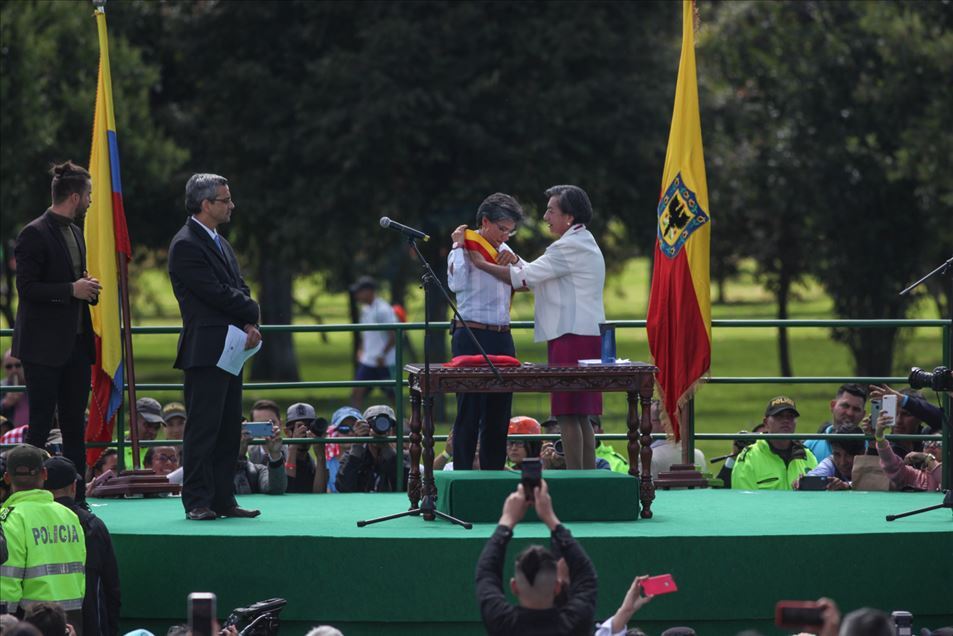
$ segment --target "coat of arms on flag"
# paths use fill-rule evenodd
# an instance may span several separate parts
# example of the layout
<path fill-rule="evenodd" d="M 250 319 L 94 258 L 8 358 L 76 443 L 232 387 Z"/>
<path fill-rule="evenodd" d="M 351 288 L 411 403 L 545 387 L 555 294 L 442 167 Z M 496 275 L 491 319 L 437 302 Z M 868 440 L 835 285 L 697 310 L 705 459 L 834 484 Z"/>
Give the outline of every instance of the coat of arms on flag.
<path fill-rule="evenodd" d="M 658 238 L 661 252 L 670 258 L 674 258 L 694 231 L 709 221 L 708 215 L 698 202 L 695 193 L 687 187 L 679 171 L 661 198 L 658 207 Z"/>

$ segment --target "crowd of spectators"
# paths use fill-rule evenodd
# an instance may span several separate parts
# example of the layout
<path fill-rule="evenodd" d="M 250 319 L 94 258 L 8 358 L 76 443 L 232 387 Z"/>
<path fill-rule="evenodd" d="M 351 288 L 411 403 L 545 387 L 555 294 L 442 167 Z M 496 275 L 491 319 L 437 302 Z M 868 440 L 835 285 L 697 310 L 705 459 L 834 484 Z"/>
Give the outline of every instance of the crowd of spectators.
<path fill-rule="evenodd" d="M 628 627 L 631 617 L 652 598 L 641 593 L 642 576 L 635 578 L 614 615 L 595 617 L 595 572 L 584 551 L 554 515 L 545 481 L 532 504 L 520 488 L 506 500 L 498 529 L 488 543 L 478 567 L 477 592 L 487 633 L 595 633 L 601 636 L 642 632 Z M 798 489 L 802 475 L 826 477 L 828 490 L 857 489 L 854 467 L 870 458 L 896 490 L 939 490 L 941 469 L 939 445 L 931 441 L 885 439 L 890 432 L 924 436 L 938 431 L 943 417 L 918 392 L 874 385 L 857 395 L 857 385 L 844 385 L 831 402 L 831 419 L 817 430 L 846 438 L 828 440 L 825 445 L 774 439 L 735 443 L 734 463 L 722 471 L 734 489 Z M 307 403 L 295 403 L 283 411 L 273 400 L 255 400 L 248 420 L 272 423 L 271 434 L 255 443 L 245 430 L 235 466 L 235 492 L 279 495 L 285 493 L 394 492 L 398 466 L 402 466 L 406 483 L 410 454 L 393 441 L 345 441 L 351 438 L 383 438 L 396 435 L 396 414 L 388 405 L 373 405 L 362 412 L 346 404 L 333 412 L 328 423 Z M 4 633 L 117 633 L 120 599 L 117 565 L 106 525 L 73 498 L 81 478 L 89 483 L 89 493 L 95 497 L 95 484 L 116 473 L 119 456 L 115 449 L 106 449 L 81 477 L 70 460 L 24 445 L 3 455 L 11 492 L 4 508 L 15 507 L 21 515 L 37 509 L 66 511 L 62 524 L 76 529 L 76 547 L 83 546 L 82 559 L 84 588 L 20 608 L 10 601 L 23 597 L 30 582 L 24 579 L 18 592 L 4 588 L 5 609 L 17 611 L 24 620 L 14 627 L 9 618 Z M 137 402 L 139 438 L 169 442 L 144 448 L 143 465 L 175 483 L 181 480 L 181 438 L 189 417 L 180 401 L 164 405 L 146 396 Z M 532 546 L 519 554 L 510 587 L 519 604 L 511 607 L 504 597 L 501 578 L 506 546 L 513 530 L 531 505 L 552 533 L 550 547 Z M 546 469 L 562 469 L 560 442 L 516 439 L 508 441 L 506 470 L 518 471 L 526 458 L 540 457 Z M 831 626 L 826 624 L 817 634 L 876 633 L 890 616 L 868 609 L 841 617 L 832 602 L 822 599 L 819 603 L 830 603 Z M 758 433 L 796 433 L 799 415 L 795 400 L 780 395 L 768 401 Z M 509 435 L 558 434 L 558 422 L 517 415 L 510 422 Z M 867 413 L 867 398 L 897 394 L 899 407 L 896 419 L 884 413 L 873 423 Z M 625 473 L 629 462 L 610 445 L 602 442 L 597 449 L 598 467 Z M 665 450 L 676 449 L 671 461 L 680 460 L 680 449 L 669 439 L 654 442 L 653 472 L 661 471 Z M 23 554 L 10 546 L 12 522 L 4 516 L 6 547 L 15 560 L 4 561 L 4 568 L 29 567 L 12 565 Z M 435 469 L 452 469 L 452 438 L 435 460 Z M 335 439 L 329 443 L 287 444 L 285 438 L 312 439 Z M 653 432 L 665 431 L 654 405 L 652 413 Z M 5 435 L 22 428 L 1 420 Z M 696 463 L 703 467 L 705 458 L 696 456 Z M 602 432 L 598 418 L 593 429 Z"/>

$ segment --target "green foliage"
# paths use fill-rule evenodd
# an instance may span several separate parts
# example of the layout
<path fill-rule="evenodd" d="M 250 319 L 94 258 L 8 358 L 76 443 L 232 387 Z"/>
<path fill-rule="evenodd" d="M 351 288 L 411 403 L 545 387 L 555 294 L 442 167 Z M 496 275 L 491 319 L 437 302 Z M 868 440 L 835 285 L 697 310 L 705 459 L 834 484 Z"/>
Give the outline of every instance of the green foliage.
<path fill-rule="evenodd" d="M 84 166 L 88 165 L 100 47 L 91 3 L 41 1 L 3 3 L 0 7 L 0 121 L 0 218 L 4 242 L 11 240 L 22 225 L 41 213 L 49 204 L 49 164 L 71 159 Z M 154 220 L 168 211 L 168 180 L 185 158 L 185 152 L 152 122 L 150 114 L 150 89 L 158 82 L 159 69 L 143 60 L 139 48 L 121 37 L 110 36 L 110 55 L 124 200 L 133 243 L 147 242 Z"/>
<path fill-rule="evenodd" d="M 738 2 L 718 4 L 698 52 L 709 67 L 701 76 L 709 98 L 713 134 L 708 135 L 712 184 L 716 242 L 735 241 L 739 252 L 756 258 L 761 276 L 783 304 L 788 290 L 807 273 L 814 273 L 832 297 L 836 315 L 847 318 L 883 318 L 907 316 L 916 297 L 898 296 L 899 289 L 947 258 L 952 236 L 947 220 L 933 209 L 953 188 L 953 173 L 937 169 L 950 161 L 947 153 L 935 150 L 937 140 L 949 139 L 949 123 L 937 114 L 951 112 L 953 94 L 947 81 L 929 81 L 950 74 L 949 3 L 812 2 L 782 3 Z M 844 330 L 835 334 L 849 345 L 860 374 L 878 374 L 890 367 L 895 341 L 893 331 Z"/>

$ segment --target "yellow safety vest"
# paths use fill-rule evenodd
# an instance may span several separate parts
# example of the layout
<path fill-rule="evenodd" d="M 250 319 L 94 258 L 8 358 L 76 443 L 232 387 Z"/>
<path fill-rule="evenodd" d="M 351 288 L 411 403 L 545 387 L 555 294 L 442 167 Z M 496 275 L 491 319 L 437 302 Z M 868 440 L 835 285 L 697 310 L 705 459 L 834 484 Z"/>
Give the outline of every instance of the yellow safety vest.
<path fill-rule="evenodd" d="M 16 492 L 9 497 L 0 509 L 0 524 L 5 535 L 9 553 L 7 561 L 0 565 L 0 613 L 14 613 L 20 606 L 27 607 L 32 603 L 42 601 L 59 603 L 66 611 L 81 609 L 85 592 L 85 572 L 86 552 L 84 531 L 75 513 L 54 501 L 52 493 L 46 490 L 34 489 Z"/>

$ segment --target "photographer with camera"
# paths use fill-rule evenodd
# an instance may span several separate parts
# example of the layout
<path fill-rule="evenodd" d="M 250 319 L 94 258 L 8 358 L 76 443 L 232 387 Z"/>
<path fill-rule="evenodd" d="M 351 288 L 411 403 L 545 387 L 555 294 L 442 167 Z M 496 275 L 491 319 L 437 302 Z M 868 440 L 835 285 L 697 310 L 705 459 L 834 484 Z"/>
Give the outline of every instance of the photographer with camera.
<path fill-rule="evenodd" d="M 289 458 L 285 466 L 288 477 L 288 493 L 325 493 L 327 489 L 327 473 L 325 448 L 323 444 L 297 444 L 289 446 Z M 286 429 L 293 438 L 309 438 L 324 437 L 329 423 L 323 418 L 318 418 L 312 405 L 305 403 L 296 403 L 287 408 Z"/>
<path fill-rule="evenodd" d="M 335 485 L 338 492 L 396 492 L 396 472 L 398 464 L 398 453 L 390 444 L 381 442 L 375 443 L 354 443 L 342 458 Z M 392 408 L 386 405 L 376 405 L 368 408 L 363 415 L 363 419 L 356 422 L 353 429 L 354 437 L 386 437 L 396 425 L 396 417 Z M 408 472 L 407 461 L 404 457 L 403 466 L 405 479 Z"/>

